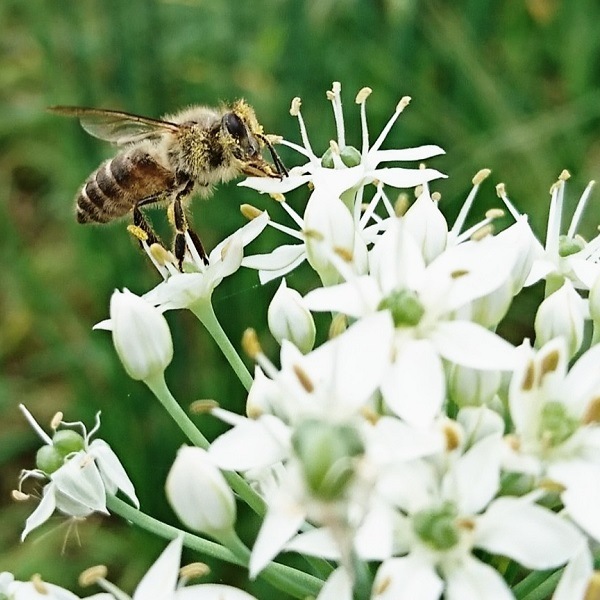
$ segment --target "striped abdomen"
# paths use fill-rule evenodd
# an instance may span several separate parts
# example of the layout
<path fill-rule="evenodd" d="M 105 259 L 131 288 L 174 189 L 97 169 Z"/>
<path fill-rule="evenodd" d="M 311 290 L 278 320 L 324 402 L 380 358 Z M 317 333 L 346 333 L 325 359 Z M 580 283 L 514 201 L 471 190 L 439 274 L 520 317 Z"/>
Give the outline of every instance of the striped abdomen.
<path fill-rule="evenodd" d="M 82 187 L 76 200 L 78 222 L 83 223 L 93 222 L 105 223 L 129 213 L 137 203 L 145 199 L 156 198 L 157 201 L 161 195 L 171 190 L 175 182 L 173 173 L 159 163 L 145 150 L 134 147 L 105 162 L 94 172 L 90 175 Z"/>

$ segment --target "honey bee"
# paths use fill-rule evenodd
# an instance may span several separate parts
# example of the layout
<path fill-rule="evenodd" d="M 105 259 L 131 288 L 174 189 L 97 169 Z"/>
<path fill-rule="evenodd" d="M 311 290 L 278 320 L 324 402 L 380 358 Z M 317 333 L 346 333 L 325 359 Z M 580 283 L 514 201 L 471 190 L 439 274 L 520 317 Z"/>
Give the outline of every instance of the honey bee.
<path fill-rule="evenodd" d="M 253 109 L 242 99 L 232 105 L 215 108 L 204 106 L 193 106 L 159 120 L 113 110 L 65 106 L 50 107 L 49 111 L 79 118 L 83 129 L 94 137 L 111 142 L 123 148 L 114 157 L 104 162 L 85 180 L 76 197 L 76 215 L 79 223 L 106 223 L 132 212 L 134 224 L 149 244 L 159 241 L 140 209 L 145 206 L 166 202 L 175 228 L 174 252 L 181 268 L 185 252 L 185 232 L 189 234 L 202 258 L 206 261 L 206 254 L 198 237 L 188 226 L 183 204 L 192 194 L 208 197 L 216 184 L 228 181 L 240 175 L 283 178 L 288 172 L 273 147 L 272 136 L 264 134 Z M 263 159 L 261 153 L 265 147 L 269 150 L 273 161 L 272 165 Z"/>

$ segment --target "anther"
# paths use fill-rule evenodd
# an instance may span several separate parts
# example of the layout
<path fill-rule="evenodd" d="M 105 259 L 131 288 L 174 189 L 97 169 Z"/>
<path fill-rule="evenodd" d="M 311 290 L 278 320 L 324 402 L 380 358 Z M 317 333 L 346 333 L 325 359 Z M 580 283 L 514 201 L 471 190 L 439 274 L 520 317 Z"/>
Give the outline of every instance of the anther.
<path fill-rule="evenodd" d="M 152 243 L 149 248 L 149 252 L 154 260 L 160 265 L 163 266 L 168 263 L 174 263 L 175 259 L 172 253 L 166 249 L 161 245 L 157 243 Z"/>
<path fill-rule="evenodd" d="M 301 104 L 301 100 L 299 97 L 295 97 L 292 101 L 291 106 L 289 111 L 291 116 L 297 116 L 300 112 Z"/>
<path fill-rule="evenodd" d="M 438 202 L 441 200 L 441 196 L 442 197 L 440 192 L 436 191 L 431 194 L 431 197 L 432 201 L 437 202 Z"/>
<path fill-rule="evenodd" d="M 270 197 L 274 200 L 281 203 L 286 201 L 285 195 L 281 193 L 272 193 L 271 192 Z"/>
<path fill-rule="evenodd" d="M 565 181 L 566 182 L 571 176 L 570 172 L 568 170 L 564 169 L 560 174 L 558 179 L 561 181 Z"/>
<path fill-rule="evenodd" d="M 452 421 L 448 420 L 442 427 L 442 433 L 444 436 L 446 444 L 446 450 L 450 451 L 454 450 L 460 446 L 461 438 L 461 432 L 457 425 Z"/>
<path fill-rule="evenodd" d="M 250 358 L 255 359 L 260 354 L 262 354 L 262 349 L 255 330 L 253 328 L 249 328 L 244 331 L 241 342 L 243 350 Z"/>
<path fill-rule="evenodd" d="M 405 96 L 401 98 L 396 107 L 396 112 L 402 112 L 409 104 L 411 100 L 411 96 Z"/>
<path fill-rule="evenodd" d="M 406 193 L 403 192 L 398 194 L 398 196 L 394 204 L 394 212 L 397 217 L 403 216 L 407 211 L 410 205 L 409 199 Z"/>
<path fill-rule="evenodd" d="M 491 171 L 489 168 L 485 168 L 483 169 L 482 169 L 476 173 L 472 180 L 472 184 L 474 185 L 478 185 L 482 183 L 491 173 Z"/>
<path fill-rule="evenodd" d="M 12 499 L 18 502 L 21 502 L 26 501 L 30 498 L 30 494 L 26 494 L 19 490 L 15 489 L 16 490 L 12 490 L 11 495 Z"/>
<path fill-rule="evenodd" d="M 210 567 L 204 563 L 197 562 L 195 563 L 191 563 L 180 568 L 179 573 L 181 578 L 187 580 L 200 578 L 204 577 L 210 573 Z"/>
<path fill-rule="evenodd" d="M 294 364 L 293 369 L 294 373 L 302 386 L 307 393 L 312 393 L 314 390 L 314 385 L 308 374 L 303 370 L 301 366 Z"/>
<path fill-rule="evenodd" d="M 216 408 L 220 406 L 218 402 L 212 399 L 200 399 L 193 402 L 189 405 L 189 409 L 192 414 L 205 414 L 209 413 Z"/>
<path fill-rule="evenodd" d="M 493 208 L 488 210 L 485 214 L 486 218 L 490 219 L 494 219 L 501 218 L 505 215 L 505 213 L 502 209 L 498 208 Z"/>
<path fill-rule="evenodd" d="M 250 221 L 260 216 L 264 212 L 257 208 L 252 205 L 248 204 L 241 204 L 240 207 L 240 211 L 243 216 Z"/>
<path fill-rule="evenodd" d="M 52 418 L 50 423 L 50 427 L 52 430 L 56 430 L 60 425 L 63 420 L 63 413 L 59 410 Z"/>
<path fill-rule="evenodd" d="M 368 87 L 364 87 L 360 89 L 356 96 L 355 101 L 356 104 L 360 104 L 364 103 L 371 94 L 372 93 L 372 89 Z"/>
<path fill-rule="evenodd" d="M 36 573 L 31 578 L 31 582 L 34 588 L 38 594 L 43 595 L 49 595 L 49 590 L 47 586 L 43 580 L 42 581 L 41 575 Z"/>
<path fill-rule="evenodd" d="M 78 581 L 80 586 L 84 587 L 88 587 L 96 584 L 100 580 L 106 578 L 108 571 L 106 565 L 97 565 L 84 570 L 80 575 Z"/>
<path fill-rule="evenodd" d="M 480 228 L 473 233 L 470 238 L 473 241 L 479 241 L 492 234 L 493 234 L 494 228 L 490 223 Z"/>
<path fill-rule="evenodd" d="M 496 192 L 499 198 L 505 197 L 506 193 L 506 187 L 504 183 L 500 183 L 496 185 Z"/>
<path fill-rule="evenodd" d="M 328 333 L 328 338 L 331 339 L 335 338 L 346 330 L 348 326 L 347 316 L 341 313 L 338 313 L 332 318 Z"/>

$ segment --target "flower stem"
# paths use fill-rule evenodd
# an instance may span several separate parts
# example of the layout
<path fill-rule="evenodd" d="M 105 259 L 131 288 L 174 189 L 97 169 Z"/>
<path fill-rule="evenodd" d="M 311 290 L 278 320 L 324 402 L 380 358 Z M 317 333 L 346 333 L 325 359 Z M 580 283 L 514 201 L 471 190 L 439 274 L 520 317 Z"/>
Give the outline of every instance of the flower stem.
<path fill-rule="evenodd" d="M 196 446 L 205 449 L 209 448 L 209 442 L 191 420 L 172 395 L 166 384 L 163 372 L 144 381 L 180 428 L 190 442 Z M 224 471 L 223 474 L 228 483 L 240 498 L 256 513 L 262 517 L 265 513 L 265 505 L 262 499 L 239 474 L 231 471 Z"/>
<path fill-rule="evenodd" d="M 107 506 L 110 511 L 148 531 L 166 539 L 171 540 L 183 533 L 183 543 L 187 547 L 209 556 L 242 566 L 247 566 L 250 552 L 234 533 L 231 540 L 232 550 L 226 548 L 219 544 L 189 533 L 183 532 L 177 528 L 166 524 L 138 510 L 113 496 L 107 496 Z M 260 576 L 277 588 L 297 598 L 315 597 L 323 584 L 322 580 L 291 567 L 277 563 L 272 563 L 262 571 Z"/>
<path fill-rule="evenodd" d="M 206 299 L 202 298 L 190 306 L 190 310 L 202 323 L 216 342 L 244 387 L 249 390 L 252 384 L 253 380 L 252 376 L 222 328 L 215 314 L 211 303 L 210 298 Z"/>
<path fill-rule="evenodd" d="M 564 569 L 556 571 L 547 570 L 543 571 L 535 571 L 531 573 L 515 586 L 512 591 L 518 600 L 543 600 L 549 596 L 550 592 L 554 590 Z"/>

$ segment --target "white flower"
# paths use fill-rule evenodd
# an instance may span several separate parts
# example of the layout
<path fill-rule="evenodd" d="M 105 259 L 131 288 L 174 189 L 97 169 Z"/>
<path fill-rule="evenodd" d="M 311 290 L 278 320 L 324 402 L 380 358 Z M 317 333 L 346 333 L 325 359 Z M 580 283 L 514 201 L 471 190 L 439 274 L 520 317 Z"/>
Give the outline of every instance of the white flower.
<path fill-rule="evenodd" d="M 374 584 L 373 600 L 437 600 L 443 594 L 449 600 L 477 600 L 481 597 L 511 599 L 512 594 L 500 574 L 472 554 L 473 549 L 479 548 L 493 555 L 508 556 L 530 569 L 547 569 L 564 563 L 576 552 L 583 540 L 575 528 L 557 515 L 533 503 L 532 498 L 494 497 L 498 491 L 500 471 L 500 440 L 498 435 L 490 435 L 473 444 L 464 454 L 453 461 L 447 470 L 440 473 L 432 463 L 421 461 L 399 466 L 389 488 L 390 500 L 395 502 L 404 517 L 398 528 L 397 552 L 406 556 L 384 560 L 378 571 Z"/>
<path fill-rule="evenodd" d="M 257 600 L 252 596 L 242 590 L 219 584 L 200 584 L 185 586 L 187 579 L 179 573 L 183 536 L 177 536 L 166 548 L 146 573 L 138 585 L 131 600 Z M 113 599 L 118 600 L 129 599 L 127 595 L 102 577 L 95 576 L 88 584 L 95 583 L 109 592 L 95 595 L 89 598 L 101 600 Z"/>
<path fill-rule="evenodd" d="M 236 507 L 233 493 L 222 474 L 210 459 L 206 451 L 197 447 L 182 446 L 179 450 L 166 480 L 166 491 L 168 500 L 180 521 L 192 530 L 208 534 L 217 539 L 231 532 L 236 520 Z"/>
<path fill-rule="evenodd" d="M 509 405 L 514 431 L 507 439 L 504 466 L 507 470 L 531 474 L 539 482 L 550 480 L 559 486 L 560 497 L 570 518 L 596 540 L 600 539 L 600 428 L 597 423 L 598 403 L 600 396 L 600 345 L 594 346 L 580 357 L 567 373 L 568 355 L 564 339 L 558 338 L 544 345 L 536 354 L 526 343 L 520 350 L 521 356 L 510 385 Z"/>
<path fill-rule="evenodd" d="M 322 157 L 316 156 L 311 147 L 299 109 L 299 99 L 294 100 L 292 113 L 298 117 L 304 146 L 283 142 L 306 156 L 309 160 L 304 166 L 291 169 L 289 176 L 279 181 L 262 178 L 249 178 L 240 184 L 268 193 L 281 195 L 309 181 L 314 188 L 302 218 L 284 201 L 280 204 L 292 218 L 300 232 L 273 222 L 269 223 L 297 239 L 300 243 L 280 246 L 268 254 L 247 257 L 242 264 L 259 270 L 259 276 L 262 283 L 286 274 L 307 258 L 326 286 L 339 281 L 339 272 L 332 263 L 332 254 L 339 253 L 357 274 L 365 271 L 367 244 L 374 240 L 379 230 L 385 229 L 385 220 L 376 214 L 375 208 L 383 202 L 387 218 L 394 216 L 394 208 L 383 190 L 384 185 L 411 188 L 444 176 L 434 169 L 378 168 L 379 163 L 393 161 L 419 161 L 443 153 L 437 145 L 399 150 L 380 150 L 381 146 L 396 119 L 409 102 L 405 97 L 398 105 L 395 113 L 373 145 L 369 147 L 365 102 L 370 92 L 367 88 L 359 93 L 356 101 L 361 105 L 362 143 L 361 151 L 346 145 L 339 84 L 335 82 L 333 90 L 327 94 L 333 104 L 338 139 Z M 365 200 L 365 185 L 377 182 L 374 194 L 363 211 Z"/>
<path fill-rule="evenodd" d="M 11 573 L 7 572 L 0 572 L 0 598 L 8 600 L 77 600 L 80 598 L 68 590 L 44 581 L 38 576 L 34 576 L 31 581 L 26 582 L 20 581 L 16 581 Z"/>
<path fill-rule="evenodd" d="M 284 279 L 283 279 L 268 308 L 267 317 L 269 328 L 275 339 L 281 344 L 284 339 L 289 340 L 304 353 L 311 351 L 315 342 L 316 330 L 312 315 L 306 306 L 300 294 L 295 290 L 288 288 Z"/>
<path fill-rule="evenodd" d="M 589 290 L 600 273 L 600 266 L 598 262 L 600 255 L 600 234 L 587 243 L 576 231 L 593 187 L 593 181 L 587 186 L 579 201 L 568 229 L 566 235 L 561 235 L 562 215 L 566 182 L 571 175 L 566 171 L 562 172 L 558 180 L 551 188 L 551 197 L 547 228 L 545 247 L 538 243 L 537 256 L 525 285 L 531 285 L 543 278 L 550 283 L 550 290 L 558 289 L 564 279 L 570 279 L 576 288 Z M 505 194 L 500 194 L 502 198 L 513 215 L 518 218 L 518 213 L 509 201 Z"/>
<path fill-rule="evenodd" d="M 598 590 L 599 583 L 595 577 L 593 580 L 593 557 L 586 542 L 581 547 L 581 548 L 569 562 L 566 567 L 553 596 L 551 600 L 588 600 L 598 595 Z"/>
<path fill-rule="evenodd" d="M 312 291 L 304 298 L 309 308 L 320 311 L 339 311 L 354 318 L 384 310 L 389 312 L 395 324 L 395 334 L 386 359 L 390 367 L 382 382 L 381 390 L 387 403 L 396 414 L 413 425 L 425 426 L 438 415 L 445 397 L 445 380 L 441 358 L 473 368 L 488 370 L 510 370 L 514 363 L 514 348 L 495 334 L 475 323 L 453 319 L 453 313 L 466 304 L 498 288 L 508 279 L 513 262 L 512 249 L 493 237 L 476 242 L 469 242 L 450 248 L 426 266 L 419 250 L 402 220 L 396 218 L 376 243 L 369 256 L 370 275 L 353 278 L 342 284 Z"/>
<path fill-rule="evenodd" d="M 95 329 L 106 329 L 111 330 L 116 351 L 126 371 L 132 379 L 145 381 L 163 373 L 172 360 L 173 354 L 173 346 L 169 327 L 163 315 L 149 302 L 126 289 L 122 292 L 116 290 L 111 297 L 110 308 L 110 320 L 104 321 L 96 325 Z"/>
<path fill-rule="evenodd" d="M 82 435 L 70 429 L 55 430 L 54 438 L 49 437 L 35 421 L 30 413 L 21 404 L 21 409 L 32 426 L 46 444 L 39 449 L 37 456 L 37 468 L 33 470 L 24 470 L 21 474 L 19 482 L 19 491 L 15 496 L 22 499 L 26 498 L 21 491 L 22 483 L 28 479 L 49 480 L 43 489 L 41 502 L 27 520 L 22 536 L 22 541 L 34 529 L 40 526 L 57 510 L 69 516 L 80 518 L 85 517 L 94 512 L 108 513 L 106 506 L 106 494 L 115 495 L 119 489 L 139 508 L 139 504 L 132 484 L 117 457 L 106 442 L 100 439 L 89 440 L 99 430 L 100 422 L 98 413 L 95 426 L 88 434 L 83 423 L 73 423 L 59 422 L 64 426 L 81 428 Z"/>
<path fill-rule="evenodd" d="M 216 246 L 208 255 L 208 265 L 198 256 L 192 241 L 187 238 L 189 252 L 195 257 L 193 262 L 189 261 L 185 262 L 183 267 L 190 272 L 179 272 L 175 263 L 166 262 L 163 266 L 166 280 L 144 295 L 144 299 L 151 304 L 157 306 L 162 311 L 185 308 L 193 309 L 195 304 L 209 301 L 215 288 L 220 284 L 223 279 L 237 271 L 242 263 L 244 247 L 256 238 L 268 223 L 269 219 L 268 213 L 263 213 L 239 229 Z"/>

